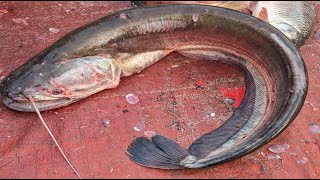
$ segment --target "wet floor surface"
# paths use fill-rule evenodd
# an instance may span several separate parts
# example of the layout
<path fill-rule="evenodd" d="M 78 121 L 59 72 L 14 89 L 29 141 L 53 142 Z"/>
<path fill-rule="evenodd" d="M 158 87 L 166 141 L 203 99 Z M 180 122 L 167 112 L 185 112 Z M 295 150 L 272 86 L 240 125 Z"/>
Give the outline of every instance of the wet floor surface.
<path fill-rule="evenodd" d="M 153 131 L 175 140 L 185 147 L 189 146 L 195 139 L 219 126 L 231 115 L 230 106 L 226 105 L 226 98 L 235 98 L 235 104 L 240 102 L 244 92 L 244 80 L 240 71 L 236 68 L 222 63 L 188 59 L 177 54 L 171 54 L 156 64 L 138 74 L 122 79 L 119 86 L 115 89 L 103 91 L 66 107 L 41 113 L 45 120 L 73 165 L 83 178 L 320 178 L 320 153 L 319 149 L 320 137 L 320 99 L 319 86 L 320 68 L 319 64 L 320 58 L 319 39 L 314 35 L 320 28 L 319 17 L 311 36 L 300 50 L 308 68 L 309 80 L 309 89 L 305 103 L 300 113 L 292 124 L 279 136 L 261 148 L 244 157 L 221 165 L 195 170 L 161 170 L 142 167 L 130 161 L 125 154 L 127 147 L 135 137 L 143 136 L 144 132 Z M 39 52 L 52 44 L 67 33 L 87 23 L 104 16 L 131 7 L 130 2 L 6 2 L 0 1 L 0 78 L 4 77 L 10 72 Z M 77 178 L 61 155 L 35 113 L 25 113 L 12 111 L 0 103 L 0 178 Z M 320 3 L 316 3 L 317 12 L 320 12 Z"/>

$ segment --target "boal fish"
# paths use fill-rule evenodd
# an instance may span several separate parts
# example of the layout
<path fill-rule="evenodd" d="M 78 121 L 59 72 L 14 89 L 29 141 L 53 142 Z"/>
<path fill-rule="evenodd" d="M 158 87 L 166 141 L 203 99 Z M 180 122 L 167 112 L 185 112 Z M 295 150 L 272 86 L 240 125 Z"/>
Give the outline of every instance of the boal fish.
<path fill-rule="evenodd" d="M 307 71 L 303 60 L 294 44 L 276 28 L 259 19 L 237 11 L 217 7 L 198 5 L 164 5 L 125 10 L 102 18 L 68 34 L 49 47 L 32 58 L 7 76 L 0 85 L 0 91 L 3 103 L 10 108 L 19 111 L 32 112 L 36 111 L 27 97 L 32 97 L 37 107 L 42 111 L 61 107 L 80 100 L 105 89 L 115 88 L 119 83 L 121 77 L 129 76 L 139 72 L 173 52 L 177 52 L 187 57 L 221 61 L 239 67 L 242 71 L 245 78 L 246 91 L 240 106 L 235 110 L 233 114 L 223 125 L 195 140 L 187 150 L 183 148 L 177 143 L 161 135 L 156 135 L 149 140 L 145 137 L 136 138 L 128 148 L 127 154 L 130 159 L 139 164 L 150 167 L 168 169 L 199 168 L 217 164 L 238 158 L 264 145 L 285 129 L 297 116 L 305 100 L 307 89 Z"/>
<path fill-rule="evenodd" d="M 208 5 L 227 8 L 243 12 L 251 15 L 265 21 L 269 23 L 278 29 L 288 37 L 297 47 L 301 47 L 305 42 L 311 34 L 312 28 L 315 24 L 316 14 L 314 6 L 308 1 L 144 1 L 138 1 L 140 6 L 145 5 L 149 6 L 153 5 L 162 4 L 195 4 Z M 133 1 L 132 2 L 137 4 L 137 1 Z"/>

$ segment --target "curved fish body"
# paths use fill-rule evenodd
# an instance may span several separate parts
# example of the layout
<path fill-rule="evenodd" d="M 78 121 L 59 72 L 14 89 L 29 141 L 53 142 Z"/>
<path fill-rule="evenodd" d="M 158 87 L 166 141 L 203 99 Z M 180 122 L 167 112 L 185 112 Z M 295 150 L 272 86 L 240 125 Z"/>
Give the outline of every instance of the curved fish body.
<path fill-rule="evenodd" d="M 310 2 L 306 1 L 145 1 L 145 5 L 168 4 L 197 4 L 208 5 L 226 8 L 235 10 L 240 11 L 246 13 L 263 20 L 269 23 L 275 27 L 287 36 L 297 47 L 301 47 L 303 45 L 310 35 L 316 20 L 316 14 L 314 6 Z"/>
<path fill-rule="evenodd" d="M 242 156 L 262 146 L 275 137 L 291 123 L 299 112 L 304 102 L 307 90 L 307 72 L 302 58 L 293 43 L 274 27 L 254 17 L 235 11 L 217 7 L 197 5 L 163 5 L 126 10 L 100 19 L 68 34 L 57 42 L 34 57 L 6 77 L 0 86 L 2 101 L 10 108 L 20 111 L 34 112 L 34 108 L 27 97 L 32 96 L 36 105 L 42 111 L 65 106 L 71 103 L 78 101 L 104 89 L 114 88 L 118 85 L 120 78 L 137 73 L 161 59 L 172 52 L 178 52 L 187 57 L 222 61 L 236 66 L 243 70 L 246 84 L 246 92 L 241 104 L 227 121 L 218 128 L 202 136 L 191 144 L 188 151 L 175 142 L 160 135 L 156 135 L 150 140 L 144 137 L 140 137 L 134 140 L 128 148 L 128 154 L 129 158 L 139 164 L 150 167 L 167 169 L 200 168 L 232 160 Z"/>

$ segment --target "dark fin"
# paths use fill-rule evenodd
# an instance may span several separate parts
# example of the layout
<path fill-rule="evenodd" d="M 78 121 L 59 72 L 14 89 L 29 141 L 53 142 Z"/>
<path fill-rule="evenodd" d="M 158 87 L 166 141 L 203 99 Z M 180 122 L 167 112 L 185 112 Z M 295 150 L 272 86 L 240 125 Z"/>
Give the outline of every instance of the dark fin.
<path fill-rule="evenodd" d="M 240 105 L 234 112 L 232 116 L 227 120 L 221 126 L 214 130 L 202 136 L 194 141 L 191 145 L 188 150 L 190 154 L 191 154 L 199 159 L 203 158 L 226 142 L 231 138 L 246 124 L 253 113 L 255 103 L 256 91 L 255 83 L 252 75 L 246 69 L 242 68 L 244 70 L 246 79 L 246 91 L 242 101 Z"/>
<path fill-rule="evenodd" d="M 127 150 L 129 154 L 127 154 L 131 160 L 141 165 L 154 168 L 169 169 L 182 169 L 183 167 L 179 165 L 180 161 L 190 154 L 178 144 L 175 142 L 165 137 L 159 135 L 155 135 L 151 141 L 145 137 L 140 137 L 135 139 L 128 148 Z"/>

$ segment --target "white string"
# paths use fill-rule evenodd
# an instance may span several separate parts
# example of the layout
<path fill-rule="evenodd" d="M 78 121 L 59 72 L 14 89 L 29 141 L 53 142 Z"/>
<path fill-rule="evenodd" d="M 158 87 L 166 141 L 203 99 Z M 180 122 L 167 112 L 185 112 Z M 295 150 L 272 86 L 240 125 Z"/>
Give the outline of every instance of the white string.
<path fill-rule="evenodd" d="M 62 150 L 55 138 L 48 127 L 47 126 L 39 110 L 36 106 L 34 101 L 32 97 L 29 95 L 28 97 L 31 102 L 33 105 L 42 123 L 48 132 L 55 143 L 59 150 L 63 156 L 65 160 L 76 174 L 80 179 L 82 179 L 81 177 L 72 165 Z"/>

